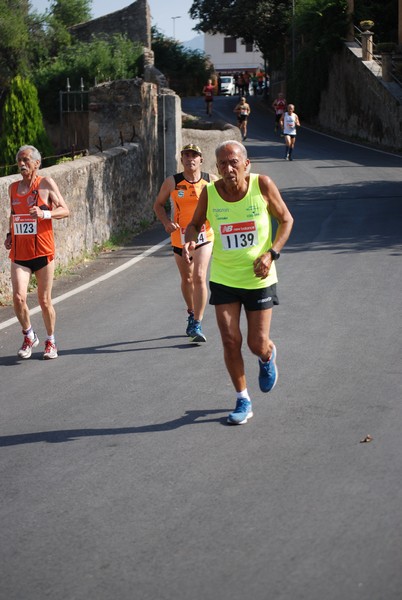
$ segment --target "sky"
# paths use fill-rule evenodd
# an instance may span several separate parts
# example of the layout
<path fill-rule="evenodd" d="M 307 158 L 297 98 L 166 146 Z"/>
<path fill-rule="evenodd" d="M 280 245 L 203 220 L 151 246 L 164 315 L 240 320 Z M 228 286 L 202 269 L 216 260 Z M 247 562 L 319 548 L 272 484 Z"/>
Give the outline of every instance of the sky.
<path fill-rule="evenodd" d="M 192 4 L 192 0 L 148 0 L 151 12 L 152 22 L 166 37 L 174 37 L 180 42 L 185 42 L 191 40 L 199 34 L 191 29 L 197 24 L 189 17 L 188 12 Z M 100 0 L 92 0 L 92 11 L 93 19 L 129 6 L 133 0 Z M 40 12 L 44 12 L 50 7 L 50 0 L 30 0 L 32 8 Z M 174 19 L 171 17 L 180 17 Z"/>

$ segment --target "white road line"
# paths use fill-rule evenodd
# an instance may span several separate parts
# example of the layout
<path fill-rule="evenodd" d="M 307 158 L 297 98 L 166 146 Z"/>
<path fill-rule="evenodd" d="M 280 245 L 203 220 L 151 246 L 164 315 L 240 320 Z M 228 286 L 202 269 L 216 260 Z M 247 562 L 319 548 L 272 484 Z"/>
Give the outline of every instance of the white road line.
<path fill-rule="evenodd" d="M 141 260 L 156 252 L 171 241 L 169 237 L 161 242 L 145 251 L 141 254 L 131 259 L 125 263 L 103 275 L 95 279 L 72 290 L 53 299 L 51 303 L 56 304 L 65 300 L 94 286 L 112 277 L 129 268 Z M 14 317 L 0 324 L 0 330 L 19 322 L 17 318 Z M 42 310 L 39 305 L 30 310 L 30 315 L 36 314 Z"/>

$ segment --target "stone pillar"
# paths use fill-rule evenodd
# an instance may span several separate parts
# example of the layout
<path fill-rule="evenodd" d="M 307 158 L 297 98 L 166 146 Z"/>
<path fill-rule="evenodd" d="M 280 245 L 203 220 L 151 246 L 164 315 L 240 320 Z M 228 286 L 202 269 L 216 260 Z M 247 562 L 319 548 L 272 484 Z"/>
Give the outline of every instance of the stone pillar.
<path fill-rule="evenodd" d="M 372 61 L 373 59 L 373 33 L 369 31 L 364 31 L 366 32 L 362 32 L 361 36 L 362 42 L 362 60 L 365 61 Z"/>
<path fill-rule="evenodd" d="M 391 82 L 392 80 L 392 57 L 391 53 L 382 53 L 381 59 L 382 71 L 382 78 L 384 82 Z"/>

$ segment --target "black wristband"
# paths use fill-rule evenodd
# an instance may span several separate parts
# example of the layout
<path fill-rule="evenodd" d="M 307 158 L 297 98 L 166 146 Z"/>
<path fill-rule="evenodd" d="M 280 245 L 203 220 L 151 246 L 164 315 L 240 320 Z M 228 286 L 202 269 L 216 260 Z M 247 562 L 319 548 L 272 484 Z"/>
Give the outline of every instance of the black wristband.
<path fill-rule="evenodd" d="M 271 248 L 267 251 L 271 254 L 272 260 L 278 260 L 280 256 L 280 253 L 277 252 Z"/>

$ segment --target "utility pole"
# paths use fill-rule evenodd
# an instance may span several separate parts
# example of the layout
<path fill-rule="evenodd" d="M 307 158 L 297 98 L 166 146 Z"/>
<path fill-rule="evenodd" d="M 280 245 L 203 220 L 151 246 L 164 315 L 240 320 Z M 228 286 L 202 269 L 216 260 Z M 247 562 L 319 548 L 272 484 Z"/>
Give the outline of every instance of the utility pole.
<path fill-rule="evenodd" d="M 171 17 L 173 21 L 173 39 L 175 39 L 175 23 L 176 19 L 178 19 L 182 17 L 180 16 L 173 16 L 175 17 Z"/>

